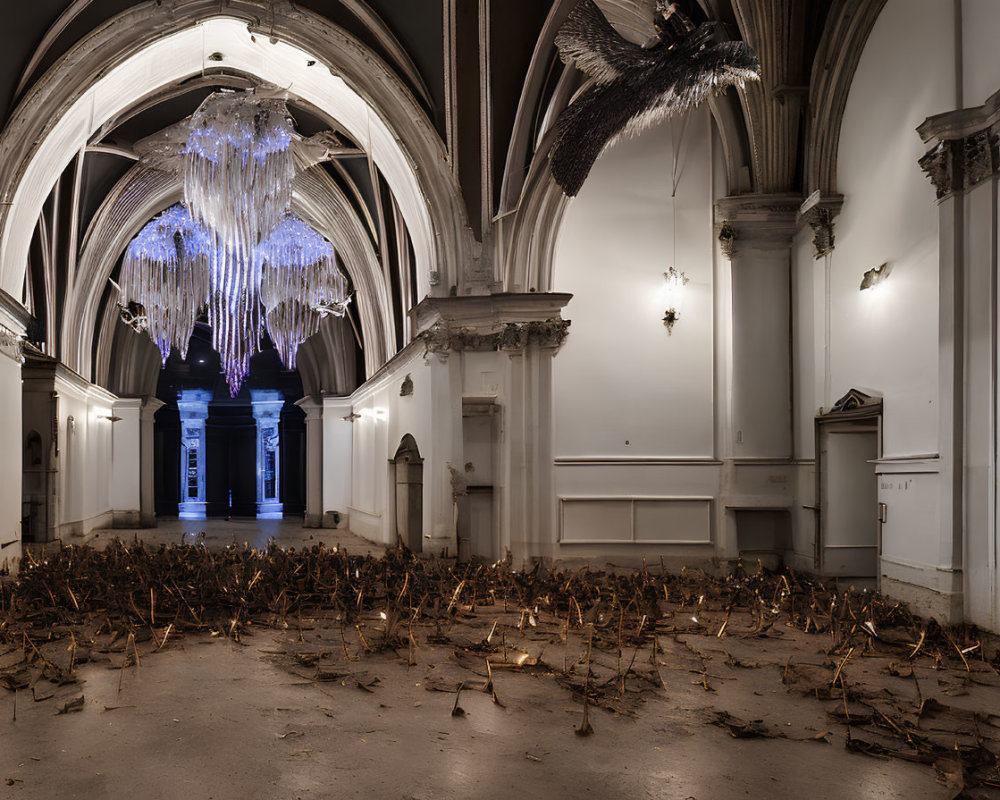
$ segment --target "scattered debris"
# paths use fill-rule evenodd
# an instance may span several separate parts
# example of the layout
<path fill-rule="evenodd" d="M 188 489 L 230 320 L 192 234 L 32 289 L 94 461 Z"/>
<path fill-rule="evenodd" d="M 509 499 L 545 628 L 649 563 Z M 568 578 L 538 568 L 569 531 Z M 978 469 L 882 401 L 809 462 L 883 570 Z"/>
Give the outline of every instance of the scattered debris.
<path fill-rule="evenodd" d="M 357 670 L 358 662 L 383 655 L 409 667 L 446 663 L 459 674 L 426 681 L 428 690 L 454 691 L 453 717 L 466 714 L 459 702 L 462 690 L 481 690 L 501 707 L 496 685 L 513 672 L 556 681 L 583 707 L 577 735 L 592 735 L 591 707 L 633 715 L 648 693 L 664 693 L 667 676 L 676 688 L 691 683 L 712 694 L 738 670 L 773 669 L 786 690 L 822 703 L 828 719 L 843 726 L 847 749 L 877 758 L 897 758 L 935 766 L 945 783 L 968 796 L 1000 789 L 1000 714 L 952 704 L 949 699 L 985 687 L 1000 688 L 1000 661 L 995 640 L 967 625 L 948 629 L 910 614 L 906 606 L 871 592 L 857 592 L 792 573 L 738 570 L 719 578 L 699 569 L 618 571 L 513 569 L 507 561 L 490 564 L 421 559 L 403 549 L 389 550 L 383 558 L 359 557 L 319 545 L 299 550 L 230 548 L 215 553 L 200 545 L 159 546 L 113 542 L 104 550 L 70 546 L 38 558 L 26 553 L 17 579 L 0 582 L 0 688 L 15 692 L 29 687 L 38 703 L 58 696 L 50 687 L 74 685 L 77 665 L 97 662 L 119 671 L 119 687 L 129 666 L 140 669 L 140 657 L 171 647 L 195 632 L 238 644 L 261 627 L 287 631 L 289 642 L 272 656 L 308 683 L 337 683 L 375 693 L 380 678 Z M 777 737 L 826 743 L 832 732 L 800 736 L 716 708 L 707 720 L 737 737 Z M 818 657 L 775 655 L 788 637 L 816 637 Z M 83 710 L 83 696 L 65 702 L 59 714 Z"/>

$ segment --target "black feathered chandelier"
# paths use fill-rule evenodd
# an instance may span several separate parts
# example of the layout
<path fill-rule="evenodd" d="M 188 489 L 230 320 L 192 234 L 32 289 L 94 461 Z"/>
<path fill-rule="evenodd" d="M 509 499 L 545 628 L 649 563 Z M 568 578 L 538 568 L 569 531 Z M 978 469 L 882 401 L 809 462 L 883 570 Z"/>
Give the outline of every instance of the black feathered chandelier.
<path fill-rule="evenodd" d="M 577 195 L 599 154 L 622 136 L 635 135 L 665 118 L 687 113 L 715 94 L 760 78 L 760 63 L 751 48 L 742 41 L 720 41 L 720 26 L 712 21 L 695 26 L 674 3 L 657 0 L 655 22 L 657 41 L 647 49 L 626 40 L 609 24 L 593 0 L 580 0 L 558 33 L 555 41 L 563 62 L 574 65 L 594 80 L 557 118 L 550 165 L 553 177 L 569 197 Z"/>

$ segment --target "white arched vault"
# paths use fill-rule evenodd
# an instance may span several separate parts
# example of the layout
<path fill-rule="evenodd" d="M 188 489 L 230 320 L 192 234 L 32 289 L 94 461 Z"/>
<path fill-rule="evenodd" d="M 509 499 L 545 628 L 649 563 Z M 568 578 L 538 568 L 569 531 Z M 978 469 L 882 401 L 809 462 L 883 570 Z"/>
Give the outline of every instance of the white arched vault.
<path fill-rule="evenodd" d="M 447 292 L 451 285 L 463 286 L 463 267 L 471 263 L 471 237 L 457 183 L 448 166 L 440 137 L 400 79 L 366 47 L 324 18 L 293 7 L 290 3 L 258 0 L 230 0 L 221 11 L 219 3 L 208 0 L 174 0 L 170 2 L 147 2 L 125 11 L 79 43 L 39 80 L 15 111 L 0 140 L 0 289 L 12 296 L 20 296 L 32 233 L 48 193 L 65 167 L 104 123 L 162 88 L 201 73 L 206 66 L 231 68 L 280 86 L 338 120 L 345 131 L 367 151 L 396 198 L 410 234 L 416 258 L 419 296 Z"/>

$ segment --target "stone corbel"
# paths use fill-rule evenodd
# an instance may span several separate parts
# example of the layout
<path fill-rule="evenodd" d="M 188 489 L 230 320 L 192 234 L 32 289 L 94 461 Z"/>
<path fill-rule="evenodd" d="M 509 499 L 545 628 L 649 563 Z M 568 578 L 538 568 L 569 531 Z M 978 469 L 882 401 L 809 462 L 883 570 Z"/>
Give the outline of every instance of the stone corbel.
<path fill-rule="evenodd" d="M 965 192 L 1000 173 L 1000 92 L 996 92 L 981 106 L 940 114 L 927 119 L 916 129 L 924 141 L 933 146 L 918 162 L 933 184 L 939 200 L 951 194 Z"/>
<path fill-rule="evenodd" d="M 24 338 L 23 334 L 19 334 L 2 324 L 0 324 L 0 353 L 23 365 L 25 360 L 23 352 Z"/>
<path fill-rule="evenodd" d="M 25 333 L 31 318 L 26 309 L 9 295 L 4 292 L 0 291 L 0 352 L 20 364 L 24 364 L 24 351 Z"/>
<path fill-rule="evenodd" d="M 835 239 L 834 222 L 843 205 L 843 195 L 822 195 L 820 191 L 816 191 L 803 203 L 798 212 L 797 218 L 800 225 L 808 223 L 813 233 L 814 258 L 819 259 L 832 252 L 835 246 Z"/>

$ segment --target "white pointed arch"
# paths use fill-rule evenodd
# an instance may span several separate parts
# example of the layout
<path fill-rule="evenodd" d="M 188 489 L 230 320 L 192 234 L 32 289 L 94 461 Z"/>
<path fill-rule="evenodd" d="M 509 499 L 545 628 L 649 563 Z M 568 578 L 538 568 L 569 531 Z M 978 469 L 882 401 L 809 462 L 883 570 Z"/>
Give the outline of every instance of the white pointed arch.
<path fill-rule="evenodd" d="M 0 140 L 0 289 L 17 297 L 23 282 L 31 235 L 46 197 L 61 171 L 101 126 L 134 103 L 166 86 L 201 73 L 206 65 L 230 67 L 280 86 L 339 120 L 345 131 L 369 153 L 397 200 L 414 245 L 419 295 L 446 292 L 450 285 L 463 285 L 463 267 L 471 262 L 471 235 L 455 178 L 448 167 L 440 137 L 401 80 L 365 46 L 326 19 L 282 2 L 231 0 L 222 6 L 215 0 L 176 0 L 168 3 L 146 2 L 121 13 L 76 45 L 39 80 L 16 109 Z"/>

